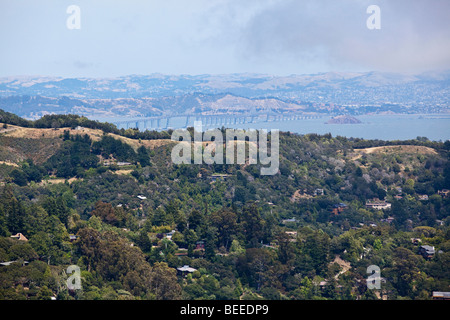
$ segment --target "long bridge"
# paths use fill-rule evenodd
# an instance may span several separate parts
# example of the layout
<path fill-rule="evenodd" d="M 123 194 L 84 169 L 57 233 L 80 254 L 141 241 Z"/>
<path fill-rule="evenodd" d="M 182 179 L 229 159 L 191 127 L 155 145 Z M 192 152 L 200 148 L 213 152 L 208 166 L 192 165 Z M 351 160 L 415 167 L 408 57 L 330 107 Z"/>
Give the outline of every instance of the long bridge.
<path fill-rule="evenodd" d="M 251 123 L 274 122 L 314 119 L 318 119 L 322 118 L 322 115 L 299 114 L 268 114 L 234 115 L 228 115 L 224 114 L 220 115 L 202 115 L 194 114 L 192 115 L 182 115 L 164 116 L 146 117 L 125 119 L 116 121 L 108 121 L 119 128 L 130 129 L 130 128 L 142 130 L 163 130 L 171 128 L 186 128 L 190 126 L 193 126 L 195 121 L 201 121 L 203 127 L 220 127 L 228 125 L 247 124 Z M 178 120 L 175 126 L 172 122 L 176 119 Z"/>

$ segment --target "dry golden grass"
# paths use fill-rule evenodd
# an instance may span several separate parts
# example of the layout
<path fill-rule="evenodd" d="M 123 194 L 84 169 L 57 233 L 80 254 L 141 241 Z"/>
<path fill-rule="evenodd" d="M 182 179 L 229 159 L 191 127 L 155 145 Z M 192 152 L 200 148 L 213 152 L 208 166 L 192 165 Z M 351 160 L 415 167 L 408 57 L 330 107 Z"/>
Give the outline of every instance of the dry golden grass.
<path fill-rule="evenodd" d="M 76 129 L 66 128 L 50 129 L 28 128 L 20 127 L 10 125 L 8 131 L 4 132 L 5 136 L 11 137 L 22 138 L 36 139 L 45 138 L 57 138 L 63 135 L 64 131 L 68 130 L 71 135 L 81 134 L 80 135 L 88 134 L 93 141 L 99 141 L 104 134 L 102 130 L 86 128 Z M 136 149 L 143 144 L 146 147 L 151 149 L 171 143 L 172 141 L 168 139 L 148 140 L 140 140 L 132 139 L 114 134 L 108 133 L 107 135 L 111 136 L 124 142 Z"/>
<path fill-rule="evenodd" d="M 298 191 L 297 189 L 291 197 L 290 200 L 292 202 L 294 202 L 300 199 L 310 199 L 314 197 L 312 196 L 307 194 L 303 191 L 299 189 Z"/>
<path fill-rule="evenodd" d="M 129 169 L 131 170 L 122 169 L 124 170 L 116 170 L 112 172 L 118 175 L 126 175 L 130 174 L 133 170 Z"/>
<path fill-rule="evenodd" d="M 46 186 L 44 185 L 55 184 L 61 184 L 65 183 L 66 179 L 57 178 L 53 178 L 53 179 L 44 180 L 39 183 L 39 185 Z M 71 178 L 67 180 L 69 184 L 73 183 L 75 181 L 79 180 L 79 178 Z"/>
<path fill-rule="evenodd" d="M 360 152 L 367 153 L 365 154 L 378 153 L 389 153 L 393 152 L 398 153 L 417 154 L 421 154 L 425 155 L 430 154 L 437 154 L 436 150 L 435 149 L 423 146 L 407 145 L 396 145 L 392 146 L 387 146 L 375 147 L 358 150 Z"/>
<path fill-rule="evenodd" d="M 0 164 L 4 164 L 10 166 L 19 167 L 17 164 L 9 161 L 0 161 Z"/>
<path fill-rule="evenodd" d="M 423 146 L 407 145 L 394 145 L 392 146 L 384 146 L 367 148 L 363 149 L 359 149 L 355 150 L 355 155 L 350 159 L 354 161 L 362 157 L 362 155 L 367 154 L 381 154 L 379 155 L 392 153 L 399 154 L 411 154 L 432 155 L 436 155 L 437 153 L 435 149 Z"/>

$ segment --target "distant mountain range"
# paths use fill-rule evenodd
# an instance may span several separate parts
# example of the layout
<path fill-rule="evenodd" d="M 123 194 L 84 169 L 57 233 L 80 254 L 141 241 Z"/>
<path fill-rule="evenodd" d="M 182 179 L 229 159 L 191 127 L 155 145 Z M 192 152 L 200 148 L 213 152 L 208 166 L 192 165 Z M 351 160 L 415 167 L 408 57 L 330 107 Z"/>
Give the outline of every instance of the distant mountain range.
<path fill-rule="evenodd" d="M 278 113 L 301 112 L 345 114 L 384 113 L 388 112 L 403 113 L 441 113 L 449 111 L 450 99 L 450 72 L 432 72 L 415 75 L 406 74 L 374 72 L 360 73 L 340 73 L 334 72 L 310 75 L 275 76 L 257 74 L 199 75 L 180 75 L 176 76 L 156 74 L 148 75 L 133 75 L 114 78 L 67 78 L 35 76 L 0 77 L 0 108 L 17 114 L 23 117 L 36 118 L 48 113 L 72 113 L 99 116 L 152 116 L 200 113 L 205 114 L 240 113 L 263 110 Z"/>

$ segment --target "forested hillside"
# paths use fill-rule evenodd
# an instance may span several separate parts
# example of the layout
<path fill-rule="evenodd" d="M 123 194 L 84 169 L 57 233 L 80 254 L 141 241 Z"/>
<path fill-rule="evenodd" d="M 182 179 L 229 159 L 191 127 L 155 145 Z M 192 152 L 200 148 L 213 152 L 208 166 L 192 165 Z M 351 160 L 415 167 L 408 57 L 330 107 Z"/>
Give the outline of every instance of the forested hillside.
<path fill-rule="evenodd" d="M 3 112 L 0 128 L 0 283 L 0 299 L 228 299 L 431 299 L 433 291 L 448 291 L 450 283 L 450 164 L 449 159 L 450 143 L 431 142 L 424 138 L 408 141 L 373 141 L 313 134 L 301 135 L 284 132 L 280 134 L 280 171 L 274 176 L 260 176 L 260 165 L 176 165 L 172 163 L 170 133 L 118 131 L 115 127 L 72 116 L 52 116 L 36 122 L 27 121 Z M 69 290 L 66 281 L 69 276 L 66 271 L 69 265 L 80 266 L 82 290 Z M 377 265 L 381 271 L 381 289 L 371 290 L 367 287 L 367 267 Z M 36 135 L 17 136 L 17 130 L 25 127 L 34 130 L 63 128 L 50 137 Z M 37 144 L 49 154 L 34 159 L 26 150 Z M 99 137 L 73 128 L 78 126 L 105 131 Z M 422 252 L 424 244 L 435 248 L 432 254 Z M 150 143 L 150 139 L 168 139 L 167 143 Z"/>

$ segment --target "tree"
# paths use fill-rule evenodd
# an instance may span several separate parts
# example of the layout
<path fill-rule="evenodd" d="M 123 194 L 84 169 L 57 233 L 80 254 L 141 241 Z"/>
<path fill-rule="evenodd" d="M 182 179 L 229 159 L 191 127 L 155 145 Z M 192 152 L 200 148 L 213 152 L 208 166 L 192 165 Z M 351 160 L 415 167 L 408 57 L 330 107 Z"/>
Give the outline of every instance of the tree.
<path fill-rule="evenodd" d="M 44 231 L 40 231 L 36 233 L 30 238 L 29 242 L 35 251 L 40 257 L 49 256 L 51 245 L 52 247 L 52 241 L 50 238 L 48 233 Z"/>
<path fill-rule="evenodd" d="M 411 296 L 416 283 L 415 281 L 418 279 L 421 265 L 422 265 L 420 256 L 416 255 L 411 250 L 404 248 L 400 247 L 395 249 L 394 254 L 393 266 L 390 273 L 392 278 L 394 279 L 393 283 L 398 292 L 402 296 Z"/>
<path fill-rule="evenodd" d="M 325 233 L 318 231 L 307 237 L 304 247 L 304 251 L 310 256 L 312 265 L 317 274 L 321 275 L 325 275 L 327 270 L 327 266 L 329 261 L 330 244 L 330 240 L 329 236 Z"/>
<path fill-rule="evenodd" d="M 205 223 L 205 219 L 203 214 L 198 210 L 193 210 L 189 216 L 188 219 L 189 229 L 191 229 L 195 231 L 198 235 L 202 235 L 204 231 Z"/>
<path fill-rule="evenodd" d="M 167 263 L 163 262 L 156 262 L 152 268 L 151 272 L 150 283 L 150 292 L 154 294 L 157 300 L 177 300 L 181 298 L 181 288 L 177 281 L 176 270 L 168 267 Z"/>
<path fill-rule="evenodd" d="M 44 286 L 38 291 L 37 298 L 39 300 L 50 300 L 53 295 L 52 291 L 46 286 Z"/>
<path fill-rule="evenodd" d="M 38 258 L 36 251 L 32 247 L 29 242 L 24 242 L 20 241 L 17 243 L 16 241 L 9 249 L 9 259 L 12 260 L 17 260 L 30 261 L 35 259 Z"/>
<path fill-rule="evenodd" d="M 212 213 L 210 217 L 211 222 L 213 226 L 217 228 L 218 236 L 217 234 L 218 242 L 218 247 L 223 246 L 228 249 L 229 246 L 238 229 L 237 217 L 236 213 L 231 210 L 226 209 L 222 209 Z"/>
<path fill-rule="evenodd" d="M 95 207 L 91 214 L 98 217 L 103 221 L 110 224 L 115 225 L 118 223 L 118 220 L 115 214 L 115 213 L 114 209 L 110 203 L 106 203 L 102 201 L 97 201 L 95 205 Z"/>
<path fill-rule="evenodd" d="M 87 271 L 90 271 L 92 267 L 94 267 L 101 258 L 100 253 L 99 255 L 100 250 L 101 240 L 100 236 L 100 232 L 91 228 L 81 228 L 77 234 L 79 239 L 76 246 L 78 253 L 82 257 L 84 261 L 87 266 Z"/>
<path fill-rule="evenodd" d="M 183 215 L 180 211 L 180 206 L 179 201 L 175 201 L 171 200 L 166 206 L 165 211 L 167 216 L 169 216 L 168 220 L 173 220 L 173 222 L 177 224 L 183 219 Z"/>
<path fill-rule="evenodd" d="M 25 226 L 25 221 L 26 211 L 24 207 L 20 201 L 18 201 L 14 196 L 4 204 L 4 208 L 7 216 L 7 225 L 10 232 L 14 234 L 20 232 L 20 233 L 24 232 Z"/>
<path fill-rule="evenodd" d="M 13 180 L 13 182 L 20 186 L 24 186 L 27 185 L 28 182 L 26 174 L 21 170 L 17 169 L 14 169 L 10 174 Z"/>
<path fill-rule="evenodd" d="M 244 235 L 247 241 L 247 247 L 256 247 L 262 239 L 263 235 L 264 221 L 261 216 L 258 207 L 253 203 L 246 206 L 243 209 L 241 217 L 240 217 Z"/>
<path fill-rule="evenodd" d="M 284 232 L 278 232 L 276 236 L 276 240 L 277 240 L 279 246 L 278 249 L 278 258 L 281 263 L 286 264 L 290 262 L 294 257 L 295 253 L 294 254 L 294 249 L 292 244 L 290 236 L 289 236 Z"/>
<path fill-rule="evenodd" d="M 230 248 L 230 253 L 238 255 L 244 254 L 245 253 L 245 249 L 242 247 L 237 239 L 236 239 L 232 241 Z"/>
<path fill-rule="evenodd" d="M 68 219 L 70 212 L 69 208 L 67 206 L 65 199 L 61 196 L 56 199 L 56 204 L 55 202 L 56 208 L 57 216 L 62 223 L 67 227 Z"/>
<path fill-rule="evenodd" d="M 47 227 L 47 223 L 48 215 L 46 211 L 40 206 L 34 205 L 33 204 L 30 208 L 29 213 L 26 218 L 25 223 L 24 222 L 26 234 L 30 237 L 37 233 L 42 231 L 46 231 Z"/>
<path fill-rule="evenodd" d="M 206 228 L 205 233 L 205 257 L 210 260 L 214 258 L 215 256 L 215 244 L 217 241 L 217 228 L 213 227 L 214 226 L 210 226 Z"/>
<path fill-rule="evenodd" d="M 4 237 L 8 235 L 9 234 L 7 226 L 7 221 L 5 211 L 3 208 L 3 206 L 0 202 L 0 237 Z"/>
<path fill-rule="evenodd" d="M 150 165 L 150 158 L 149 154 L 147 150 L 144 146 L 140 146 L 137 150 L 137 157 L 139 162 L 142 167 L 145 167 Z"/>
<path fill-rule="evenodd" d="M 281 285 L 278 279 L 279 275 L 275 266 L 273 257 L 270 251 L 266 249 L 256 248 L 250 248 L 246 250 L 245 260 L 245 269 L 247 272 L 249 281 L 251 286 L 255 287 L 258 291 L 264 287 L 270 287 L 281 288 Z"/>

